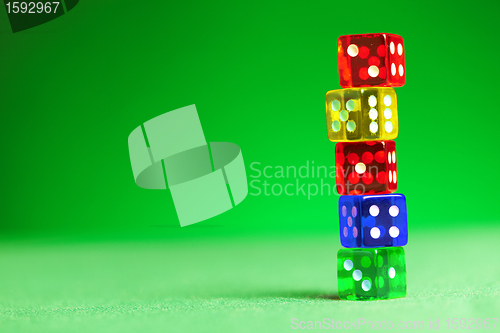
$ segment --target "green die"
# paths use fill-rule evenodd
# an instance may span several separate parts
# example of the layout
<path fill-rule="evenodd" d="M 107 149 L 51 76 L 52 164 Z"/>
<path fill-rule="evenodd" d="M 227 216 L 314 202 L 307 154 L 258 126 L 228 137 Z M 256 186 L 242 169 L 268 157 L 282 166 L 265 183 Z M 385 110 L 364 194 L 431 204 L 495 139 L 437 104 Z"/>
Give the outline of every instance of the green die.
<path fill-rule="evenodd" d="M 406 279 L 405 254 L 402 247 L 384 247 L 380 248 L 358 248 L 342 249 L 338 251 L 337 258 L 338 284 L 339 298 L 349 300 L 372 300 L 397 298 L 406 296 Z"/>

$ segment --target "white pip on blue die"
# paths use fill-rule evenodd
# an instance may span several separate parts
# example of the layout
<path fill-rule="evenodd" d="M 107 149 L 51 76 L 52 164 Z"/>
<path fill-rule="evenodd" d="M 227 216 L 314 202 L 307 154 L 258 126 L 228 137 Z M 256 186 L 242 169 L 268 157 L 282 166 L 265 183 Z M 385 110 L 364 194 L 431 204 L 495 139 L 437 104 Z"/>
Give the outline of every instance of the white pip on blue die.
<path fill-rule="evenodd" d="M 380 247 L 403 246 L 407 244 L 408 240 L 407 214 L 406 201 L 405 196 L 401 194 L 385 194 L 381 195 L 351 195 L 341 196 L 339 200 L 339 218 L 341 246 L 348 248 L 367 248 Z"/>

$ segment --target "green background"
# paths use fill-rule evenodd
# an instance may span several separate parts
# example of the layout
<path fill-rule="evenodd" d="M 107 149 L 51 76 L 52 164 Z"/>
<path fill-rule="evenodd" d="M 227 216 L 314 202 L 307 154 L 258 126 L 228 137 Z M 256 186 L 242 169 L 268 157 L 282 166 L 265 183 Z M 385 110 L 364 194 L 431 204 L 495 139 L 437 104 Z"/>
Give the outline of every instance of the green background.
<path fill-rule="evenodd" d="M 0 206 L 0 326 L 7 331 L 137 331 L 138 326 L 150 331 L 226 330 L 231 331 L 290 331 L 290 319 L 320 320 L 327 315 L 345 320 L 360 315 L 374 319 L 428 320 L 428 316 L 499 316 L 498 218 L 495 206 L 500 179 L 495 172 L 500 161 L 497 136 L 500 117 L 495 88 L 500 74 L 498 2 L 374 1 L 341 2 L 329 1 L 176 2 L 170 1 L 141 2 L 127 1 L 82 1 L 70 12 L 41 26 L 13 34 L 5 12 L 0 13 L 0 130 L 2 184 Z M 394 301 L 363 303 L 341 302 L 336 299 L 335 254 L 340 247 L 338 237 L 337 196 L 248 196 L 241 204 L 226 213 L 190 227 L 180 229 L 169 192 L 139 189 L 134 183 L 127 148 L 127 136 L 138 125 L 162 113 L 193 103 L 197 106 L 207 141 L 229 141 L 240 145 L 249 176 L 255 175 L 249 165 L 254 162 L 272 166 L 333 165 L 334 144 L 327 140 L 324 101 L 326 91 L 338 88 L 336 41 L 341 34 L 388 32 L 402 35 L 406 43 L 407 85 L 397 89 L 401 132 L 397 140 L 399 193 L 407 195 L 411 243 L 407 246 L 408 298 Z M 284 185 L 296 179 L 272 179 L 267 181 Z M 318 184 L 320 179 L 299 180 Z"/>

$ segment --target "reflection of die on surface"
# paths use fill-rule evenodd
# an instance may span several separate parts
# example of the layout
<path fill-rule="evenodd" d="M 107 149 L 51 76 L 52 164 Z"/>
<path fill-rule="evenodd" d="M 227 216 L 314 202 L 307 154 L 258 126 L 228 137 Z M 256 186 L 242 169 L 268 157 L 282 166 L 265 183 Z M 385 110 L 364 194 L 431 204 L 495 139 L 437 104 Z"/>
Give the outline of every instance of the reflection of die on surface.
<path fill-rule="evenodd" d="M 336 178 L 337 192 L 342 195 L 381 194 L 394 192 L 397 188 L 397 180 L 396 147 L 394 141 L 368 141 L 364 142 L 340 142 L 335 145 L 335 156 Z"/>
<path fill-rule="evenodd" d="M 342 249 L 338 251 L 337 258 L 337 266 L 339 298 L 351 300 L 365 300 L 388 299 L 402 297 L 406 296 L 406 278 L 405 255 L 403 248 L 399 247 L 386 247 L 388 248 L 365 249 Z"/>
<path fill-rule="evenodd" d="M 344 196 L 340 197 L 339 202 L 340 237 L 342 246 L 350 248 L 357 247 L 376 247 L 403 246 L 408 243 L 407 212 L 405 196 L 401 194 L 387 194 L 385 195 L 351 196 Z"/>
<path fill-rule="evenodd" d="M 404 85 L 406 77 L 405 58 L 405 52 L 402 37 L 394 34 L 378 33 L 373 34 L 348 35 L 339 37 L 338 42 L 338 64 L 339 68 L 340 84 L 343 88 L 356 87 L 379 86 L 386 86 L 399 87 Z"/>
<path fill-rule="evenodd" d="M 398 135 L 398 123 L 397 100 L 396 91 L 392 88 L 385 88 L 376 87 L 372 88 L 357 88 L 333 90 L 326 93 L 326 109 L 327 131 L 330 141 L 337 142 L 359 141 L 370 140 L 388 140 L 395 139 Z"/>

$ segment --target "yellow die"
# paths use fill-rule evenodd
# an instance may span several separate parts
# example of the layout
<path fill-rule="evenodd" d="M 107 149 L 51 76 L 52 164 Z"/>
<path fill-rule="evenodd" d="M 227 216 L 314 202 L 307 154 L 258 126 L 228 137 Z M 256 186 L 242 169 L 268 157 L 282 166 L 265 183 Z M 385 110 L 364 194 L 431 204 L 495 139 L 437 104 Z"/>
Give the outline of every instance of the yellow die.
<path fill-rule="evenodd" d="M 334 90 L 327 92 L 326 97 L 326 107 L 327 129 L 329 140 L 335 142 L 382 140 L 390 140 L 395 139 L 398 135 L 397 97 L 394 89 L 387 87 L 368 87 L 364 88 L 353 88 Z"/>

